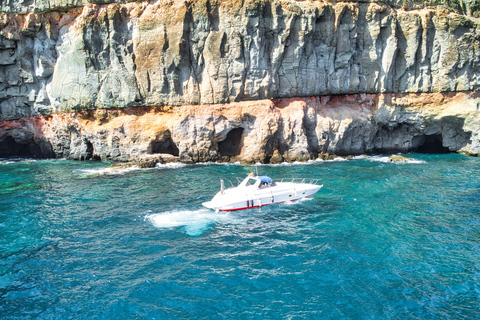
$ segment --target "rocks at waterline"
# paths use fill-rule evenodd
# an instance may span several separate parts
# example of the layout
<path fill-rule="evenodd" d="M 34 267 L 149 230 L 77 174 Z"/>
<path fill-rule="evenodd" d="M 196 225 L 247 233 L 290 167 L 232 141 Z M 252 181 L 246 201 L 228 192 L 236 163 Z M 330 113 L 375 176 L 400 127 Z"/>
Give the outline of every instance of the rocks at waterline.
<path fill-rule="evenodd" d="M 287 161 L 303 161 L 329 155 L 341 156 L 380 153 L 405 153 L 419 150 L 427 145 L 441 147 L 442 151 L 480 154 L 480 133 L 478 105 L 480 101 L 480 92 L 437 94 L 398 94 L 329 96 L 304 98 L 249 101 L 205 106 L 201 105 L 162 107 L 125 108 L 64 113 L 0 122 L 0 147 L 8 143 L 11 147 L 22 148 L 38 156 L 85 160 L 94 159 L 125 162 L 130 161 L 145 161 L 168 162 L 173 160 L 188 163 L 212 161 L 239 161 L 247 163 L 265 163 Z"/>

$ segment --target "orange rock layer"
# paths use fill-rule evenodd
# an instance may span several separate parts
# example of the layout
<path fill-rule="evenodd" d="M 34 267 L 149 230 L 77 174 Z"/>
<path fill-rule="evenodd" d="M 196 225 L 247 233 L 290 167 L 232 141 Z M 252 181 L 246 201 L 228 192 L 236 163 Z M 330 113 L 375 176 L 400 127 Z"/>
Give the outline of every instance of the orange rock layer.
<path fill-rule="evenodd" d="M 102 109 L 72 113 L 62 113 L 0 122 L 0 156 L 30 156 L 75 159 L 99 159 L 113 161 L 140 161 L 163 162 L 170 161 L 195 162 L 213 161 L 270 162 L 290 161 L 314 159 L 323 154 L 351 155 L 369 153 L 389 153 L 419 151 L 432 146 L 443 152 L 447 151 L 480 154 L 479 118 L 480 92 L 462 92 L 457 93 L 413 94 L 363 94 L 250 101 L 211 105 L 139 107 L 115 109 Z"/>

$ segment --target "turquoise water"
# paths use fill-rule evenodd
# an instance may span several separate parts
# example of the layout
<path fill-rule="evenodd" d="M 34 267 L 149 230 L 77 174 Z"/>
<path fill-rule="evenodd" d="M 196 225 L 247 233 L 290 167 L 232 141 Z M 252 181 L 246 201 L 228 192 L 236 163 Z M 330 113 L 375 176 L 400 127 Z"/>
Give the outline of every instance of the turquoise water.
<path fill-rule="evenodd" d="M 255 169 L 251 166 L 206 164 L 198 165 L 176 164 L 141 170 L 111 170 L 106 163 L 51 160 L 39 161 L 0 161 L 0 319 L 361 319 L 471 319 L 480 317 L 480 159 L 461 155 L 413 155 L 415 161 L 403 164 L 385 162 L 385 157 L 364 157 L 346 161 L 316 162 L 305 164 L 258 166 L 259 171 L 274 178 L 303 177 L 321 178 L 324 186 L 315 196 L 307 200 L 230 213 L 218 213 L 202 208 L 201 203 L 210 199 L 219 190 L 219 177 L 234 181 Z"/>

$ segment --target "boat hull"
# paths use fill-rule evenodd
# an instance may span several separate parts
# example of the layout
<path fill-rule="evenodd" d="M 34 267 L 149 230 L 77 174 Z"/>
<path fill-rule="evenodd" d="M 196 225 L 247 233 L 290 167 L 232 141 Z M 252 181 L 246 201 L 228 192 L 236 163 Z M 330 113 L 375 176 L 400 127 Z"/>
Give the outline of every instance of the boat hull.
<path fill-rule="evenodd" d="M 222 211 L 232 211 L 256 208 L 277 203 L 281 203 L 298 200 L 304 198 L 309 197 L 316 193 L 324 185 L 287 183 L 279 183 L 274 187 L 259 189 L 249 187 L 241 189 L 234 188 L 225 190 L 223 193 L 219 192 L 211 201 L 203 203 L 203 206 L 212 209 Z"/>

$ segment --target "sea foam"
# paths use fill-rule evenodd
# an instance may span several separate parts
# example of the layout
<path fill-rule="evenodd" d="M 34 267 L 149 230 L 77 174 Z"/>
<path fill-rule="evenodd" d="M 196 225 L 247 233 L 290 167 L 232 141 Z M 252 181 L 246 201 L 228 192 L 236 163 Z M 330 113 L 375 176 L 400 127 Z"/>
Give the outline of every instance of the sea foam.
<path fill-rule="evenodd" d="M 140 170 L 140 168 L 136 166 L 132 166 L 130 167 L 123 168 L 113 167 L 100 168 L 92 169 L 84 169 L 78 170 L 84 174 L 89 175 L 120 175 L 133 171 Z"/>
<path fill-rule="evenodd" d="M 403 161 L 393 161 L 391 157 L 387 156 L 369 156 L 365 158 L 365 159 L 370 161 L 388 163 L 403 164 L 422 164 L 426 163 L 425 161 L 416 159 L 409 158 L 405 158 L 405 160 Z"/>
<path fill-rule="evenodd" d="M 188 165 L 180 162 L 173 162 L 171 163 L 167 163 L 161 164 L 163 163 L 157 163 L 155 167 L 155 168 L 160 169 L 175 169 L 182 168 L 187 166 Z"/>
<path fill-rule="evenodd" d="M 211 225 L 221 223 L 239 223 L 241 219 L 227 212 L 217 212 L 207 209 L 199 209 L 197 210 L 175 210 L 158 213 L 152 213 L 150 210 L 145 216 L 145 221 L 147 221 L 157 228 L 163 229 L 182 228 L 188 235 L 195 236 L 199 236 L 205 231 L 209 229 Z"/>

